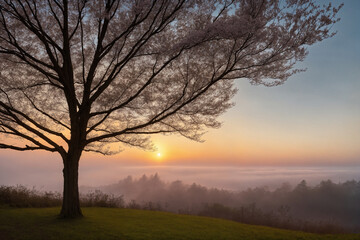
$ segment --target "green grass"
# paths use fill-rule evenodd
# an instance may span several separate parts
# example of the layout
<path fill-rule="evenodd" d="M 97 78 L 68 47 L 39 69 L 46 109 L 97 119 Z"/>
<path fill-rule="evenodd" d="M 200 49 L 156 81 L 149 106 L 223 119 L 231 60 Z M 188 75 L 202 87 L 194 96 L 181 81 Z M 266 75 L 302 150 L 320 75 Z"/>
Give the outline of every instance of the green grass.
<path fill-rule="evenodd" d="M 84 218 L 80 219 L 69 220 L 57 219 L 60 208 L 0 208 L 0 240 L 15 239 L 29 239 L 33 240 L 42 239 L 46 240 L 67 239 L 71 240 L 82 239 L 90 240 L 97 239 L 101 240 L 114 239 L 134 240 L 147 239 L 155 240 L 159 239 L 168 240 L 178 240 L 182 239 L 187 240 L 197 239 L 202 240 L 219 240 L 223 239 L 230 240 L 279 240 L 283 239 L 296 240 L 310 240 L 319 239 L 334 240 L 336 239 L 341 240 L 360 239 L 360 235 L 321 235 L 276 229 L 265 227 L 242 224 L 235 222 L 212 218 L 193 216 L 151 211 L 124 209 L 106 208 L 83 208 Z"/>

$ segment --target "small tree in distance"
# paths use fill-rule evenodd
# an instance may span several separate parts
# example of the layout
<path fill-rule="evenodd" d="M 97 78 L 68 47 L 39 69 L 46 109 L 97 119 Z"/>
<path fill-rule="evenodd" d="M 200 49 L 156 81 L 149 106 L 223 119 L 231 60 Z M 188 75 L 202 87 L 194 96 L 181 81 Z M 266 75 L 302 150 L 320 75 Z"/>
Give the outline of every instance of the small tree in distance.
<path fill-rule="evenodd" d="M 91 151 L 106 154 L 115 154 L 120 146 L 133 146 L 143 148 L 153 148 L 148 138 L 153 134 L 179 134 L 193 140 L 199 140 L 205 128 L 215 128 L 220 126 L 216 118 L 232 105 L 231 100 L 236 91 L 233 86 L 234 79 L 247 79 L 253 84 L 272 86 L 281 84 L 290 76 L 300 70 L 293 68 L 295 63 L 304 59 L 307 54 L 306 47 L 335 35 L 329 31 L 332 25 L 339 20 L 335 17 L 341 7 L 319 6 L 312 0 L 158 0 L 73 0 L 0 0 L 0 132 L 5 137 L 0 144 L 0 148 L 22 151 L 33 150 L 43 150 L 59 153 L 63 160 L 64 183 L 61 216 L 66 218 L 82 216 L 79 204 L 78 175 L 79 161 L 83 151 Z M 6 141 L 8 136 L 14 136 L 24 141 Z"/>

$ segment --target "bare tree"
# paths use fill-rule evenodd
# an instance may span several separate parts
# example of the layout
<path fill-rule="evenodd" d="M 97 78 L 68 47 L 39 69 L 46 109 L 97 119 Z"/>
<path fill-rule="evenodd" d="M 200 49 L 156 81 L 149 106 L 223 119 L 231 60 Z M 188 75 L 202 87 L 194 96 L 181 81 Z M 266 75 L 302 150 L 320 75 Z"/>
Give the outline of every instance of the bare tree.
<path fill-rule="evenodd" d="M 311 0 L 143 0 L 73 0 L 0 0 L 0 131 L 4 137 L 0 148 L 19 150 L 43 150 L 59 153 L 63 160 L 64 189 L 61 217 L 77 217 L 82 215 L 79 204 L 78 181 L 79 160 L 83 151 L 92 151 L 110 155 L 119 151 L 119 146 L 133 146 L 143 148 L 153 148 L 148 138 L 153 134 L 180 134 L 190 139 L 199 140 L 205 128 L 215 128 L 220 126 L 216 118 L 232 105 L 231 98 L 236 92 L 233 86 L 233 79 L 248 79 L 251 83 L 272 86 L 282 84 L 289 76 L 301 70 L 293 68 L 295 63 L 304 59 L 307 53 L 306 47 L 334 35 L 329 30 L 337 20 L 336 15 L 340 7 L 318 6 Z M 7 141 L 8 136 L 13 136 L 24 141 Z"/>

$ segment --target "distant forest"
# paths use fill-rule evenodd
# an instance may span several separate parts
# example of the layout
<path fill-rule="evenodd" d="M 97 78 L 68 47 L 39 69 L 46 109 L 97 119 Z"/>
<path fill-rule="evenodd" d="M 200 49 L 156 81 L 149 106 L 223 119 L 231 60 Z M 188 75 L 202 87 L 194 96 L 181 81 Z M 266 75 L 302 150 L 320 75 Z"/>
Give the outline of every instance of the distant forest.
<path fill-rule="evenodd" d="M 293 187 L 289 183 L 284 183 L 277 189 L 271 190 L 266 187 L 249 188 L 243 191 L 231 191 L 214 188 L 208 188 L 194 183 L 190 185 L 179 181 L 168 183 L 163 180 L 156 174 L 149 176 L 144 175 L 137 179 L 130 176 L 114 184 L 96 188 L 82 187 L 81 191 L 89 196 L 103 193 L 117 198 L 122 197 L 124 201 L 124 206 L 131 208 L 139 208 L 153 210 L 169 211 L 178 213 L 199 215 L 222 218 L 252 224 L 257 224 L 290 229 L 324 233 L 360 232 L 360 181 L 349 181 L 342 183 L 334 183 L 329 180 L 320 182 L 317 186 L 308 186 L 305 180 Z"/>

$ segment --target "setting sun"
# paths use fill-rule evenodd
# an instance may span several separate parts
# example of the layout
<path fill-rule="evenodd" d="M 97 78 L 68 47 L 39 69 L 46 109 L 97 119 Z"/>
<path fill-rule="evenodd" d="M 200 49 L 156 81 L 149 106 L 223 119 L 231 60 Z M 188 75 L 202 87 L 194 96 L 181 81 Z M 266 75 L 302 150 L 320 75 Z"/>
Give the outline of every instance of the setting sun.
<path fill-rule="evenodd" d="M 157 157 L 161 157 L 161 153 L 159 153 L 161 152 L 157 153 Z"/>

